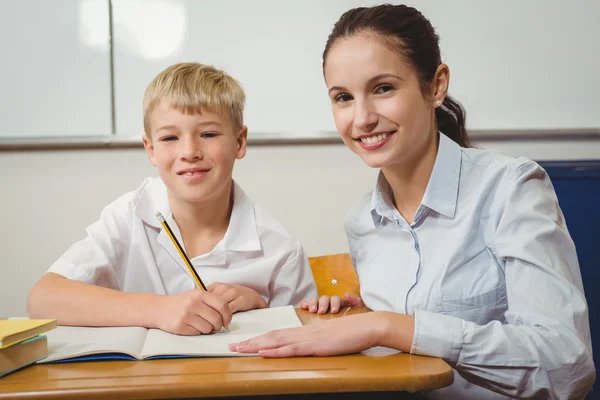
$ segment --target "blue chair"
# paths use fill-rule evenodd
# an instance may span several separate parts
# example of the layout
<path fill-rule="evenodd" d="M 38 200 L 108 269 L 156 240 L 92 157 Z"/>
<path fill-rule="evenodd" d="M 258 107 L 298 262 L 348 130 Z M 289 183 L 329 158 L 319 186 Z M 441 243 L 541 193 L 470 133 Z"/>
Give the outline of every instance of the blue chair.
<path fill-rule="evenodd" d="M 596 381 L 592 390 L 585 399 L 600 399 L 600 382 L 598 382 L 598 370 L 600 366 L 600 293 L 598 287 L 600 283 L 600 160 L 583 161 L 538 162 L 546 170 L 553 184 L 571 236 L 576 246 L 582 277 L 586 299 L 588 304 L 590 325 L 595 366 L 597 370 Z"/>

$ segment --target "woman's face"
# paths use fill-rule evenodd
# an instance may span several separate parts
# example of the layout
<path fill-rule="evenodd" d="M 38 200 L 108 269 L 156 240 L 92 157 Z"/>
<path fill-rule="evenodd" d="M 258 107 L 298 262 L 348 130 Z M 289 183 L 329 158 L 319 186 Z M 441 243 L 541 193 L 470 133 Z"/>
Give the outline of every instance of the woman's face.
<path fill-rule="evenodd" d="M 325 60 L 324 75 L 329 92 L 335 124 L 345 144 L 365 161 L 371 167 L 384 168 L 400 165 L 406 166 L 418 161 L 426 151 L 432 148 L 431 141 L 436 139 L 434 110 L 436 98 L 425 98 L 421 92 L 417 76 L 413 69 L 398 52 L 387 47 L 381 39 L 371 33 L 363 33 L 336 40 Z"/>

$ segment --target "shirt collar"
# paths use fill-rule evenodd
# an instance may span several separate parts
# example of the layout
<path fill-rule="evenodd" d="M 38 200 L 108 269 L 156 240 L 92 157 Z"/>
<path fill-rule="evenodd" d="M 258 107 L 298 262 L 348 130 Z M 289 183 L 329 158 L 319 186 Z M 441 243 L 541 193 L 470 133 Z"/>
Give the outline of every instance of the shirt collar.
<path fill-rule="evenodd" d="M 233 194 L 234 198 L 232 211 L 228 227 L 223 242 L 227 251 L 260 251 L 262 248 L 257 228 L 254 205 L 238 184 L 234 180 L 233 185 Z M 147 224 L 162 230 L 162 226 L 156 217 L 155 213 L 159 210 L 168 221 L 173 221 L 171 207 L 168 200 L 167 189 L 165 185 L 161 179 L 157 178 L 150 182 L 142 192 L 138 200 L 135 205 L 135 214 Z"/>
<path fill-rule="evenodd" d="M 449 218 L 455 218 L 461 167 L 462 151 L 460 146 L 442 133 L 439 133 L 439 140 L 438 151 L 433 170 L 428 183 L 422 202 L 423 205 Z"/>
<path fill-rule="evenodd" d="M 461 167 L 462 151 L 460 146 L 440 132 L 439 139 L 438 151 L 432 172 L 421 204 L 449 218 L 455 217 Z M 377 179 L 377 184 L 371 198 L 371 215 L 375 226 L 379 227 L 384 218 L 394 221 L 396 211 L 393 202 L 392 189 L 381 171 Z"/>
<path fill-rule="evenodd" d="M 383 219 L 386 218 L 393 222 L 395 217 L 394 214 L 396 211 L 393 201 L 393 196 L 391 188 L 382 171 L 380 171 L 377 178 L 377 183 L 371 198 L 371 216 L 376 227 L 379 227 Z"/>
<path fill-rule="evenodd" d="M 238 184 L 233 182 L 234 200 L 232 212 L 228 228 L 224 238 L 226 248 L 230 251 L 260 251 L 262 248 L 259 237 L 254 205 Z"/>

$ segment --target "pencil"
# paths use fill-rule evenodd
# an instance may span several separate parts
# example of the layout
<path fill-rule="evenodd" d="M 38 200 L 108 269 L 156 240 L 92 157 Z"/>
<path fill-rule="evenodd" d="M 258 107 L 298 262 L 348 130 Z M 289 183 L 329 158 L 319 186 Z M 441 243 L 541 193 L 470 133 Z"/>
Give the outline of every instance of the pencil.
<path fill-rule="evenodd" d="M 197 272 L 192 265 L 190 260 L 169 226 L 164 217 L 160 212 L 156 212 L 156 216 L 165 230 L 184 261 L 196 283 L 201 290 L 208 291 Z M 229 329 L 223 324 L 223 329 L 229 332 Z"/>

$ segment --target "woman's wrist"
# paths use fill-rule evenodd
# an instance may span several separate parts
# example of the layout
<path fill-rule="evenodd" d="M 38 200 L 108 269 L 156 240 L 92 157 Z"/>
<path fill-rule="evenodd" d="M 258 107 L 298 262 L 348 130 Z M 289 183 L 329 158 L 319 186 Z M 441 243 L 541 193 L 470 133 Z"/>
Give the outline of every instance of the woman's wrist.
<path fill-rule="evenodd" d="M 393 312 L 381 311 L 376 311 L 371 313 L 373 319 L 372 326 L 374 327 L 372 339 L 375 346 L 379 346 L 393 348 L 408 353 L 410 352 L 414 335 L 414 316 L 407 315 Z"/>

